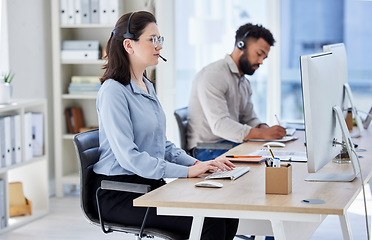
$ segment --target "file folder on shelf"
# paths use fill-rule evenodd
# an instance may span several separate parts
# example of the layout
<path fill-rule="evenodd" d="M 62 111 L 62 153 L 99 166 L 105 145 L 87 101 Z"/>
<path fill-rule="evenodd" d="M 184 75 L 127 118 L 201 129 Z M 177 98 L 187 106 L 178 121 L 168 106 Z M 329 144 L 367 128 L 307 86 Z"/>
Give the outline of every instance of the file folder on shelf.
<path fill-rule="evenodd" d="M 32 138 L 33 152 L 33 156 L 41 156 L 43 155 L 44 143 L 43 118 L 43 114 L 41 113 L 32 113 Z"/>
<path fill-rule="evenodd" d="M 2 166 L 5 167 L 9 166 L 12 164 L 12 160 L 11 141 L 11 116 L 0 117 L 0 126 L 1 132 L 0 130 L 1 136 L 0 134 L 2 154 L 1 157 Z"/>
<path fill-rule="evenodd" d="M 67 0 L 60 0 L 60 23 L 63 25 L 68 23 L 68 22 L 67 18 L 68 20 L 67 5 Z"/>
<path fill-rule="evenodd" d="M 91 19 L 90 23 L 95 24 L 99 24 L 100 19 L 99 12 L 99 0 L 91 0 L 90 3 L 90 7 Z"/>
<path fill-rule="evenodd" d="M 120 12 L 122 12 L 122 7 L 123 7 L 120 0 L 110 0 L 108 1 L 109 9 L 109 16 L 108 23 L 114 25 L 119 18 L 120 16 Z"/>
<path fill-rule="evenodd" d="M 98 40 L 66 40 L 62 42 L 61 60 L 81 60 L 85 59 L 90 60 L 96 60 L 101 58 L 101 48 Z"/>
<path fill-rule="evenodd" d="M 90 0 L 80 0 L 81 2 L 81 23 L 84 24 L 89 24 L 90 22 L 90 17 L 91 19 L 90 14 L 91 16 L 90 11 Z"/>
<path fill-rule="evenodd" d="M 4 180 L 0 178 L 0 229 L 2 229 L 6 227 L 6 209 L 5 202 L 6 204 L 5 195 L 5 182 Z"/>
<path fill-rule="evenodd" d="M 77 24 L 77 25 L 82 23 L 82 18 L 81 13 L 82 15 L 81 6 L 82 8 L 81 1 L 79 0 L 74 0 L 74 16 L 75 24 Z"/>
<path fill-rule="evenodd" d="M 11 117 L 11 132 L 12 152 L 12 164 L 16 164 L 21 162 L 22 160 L 21 145 L 21 122 L 20 115 L 14 115 L 12 116 Z"/>
<path fill-rule="evenodd" d="M 27 161 L 32 160 L 33 156 L 32 137 L 32 113 L 30 112 L 28 112 L 24 114 L 24 155 L 25 159 L 23 160 Z"/>
<path fill-rule="evenodd" d="M 62 50 L 61 53 L 61 59 L 64 60 L 97 60 L 101 58 L 100 52 L 95 50 Z"/>
<path fill-rule="evenodd" d="M 62 43 L 62 50 L 98 50 L 100 49 L 100 45 L 98 40 L 64 40 Z"/>
<path fill-rule="evenodd" d="M 75 24 L 75 20 L 74 5 L 74 0 L 67 0 L 67 24 L 71 25 Z M 63 1 L 65 0 L 61 0 Z"/>

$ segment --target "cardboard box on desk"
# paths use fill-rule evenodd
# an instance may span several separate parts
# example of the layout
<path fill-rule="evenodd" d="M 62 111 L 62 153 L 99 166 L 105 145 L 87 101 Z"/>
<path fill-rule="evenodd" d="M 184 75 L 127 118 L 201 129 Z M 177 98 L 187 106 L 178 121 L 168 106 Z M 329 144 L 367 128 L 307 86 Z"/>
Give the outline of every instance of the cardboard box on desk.
<path fill-rule="evenodd" d="M 290 164 L 289 166 L 285 165 L 281 165 L 281 167 L 280 168 L 274 167 L 266 167 L 265 170 L 265 190 L 266 194 L 288 194 L 292 192 L 292 167 Z"/>

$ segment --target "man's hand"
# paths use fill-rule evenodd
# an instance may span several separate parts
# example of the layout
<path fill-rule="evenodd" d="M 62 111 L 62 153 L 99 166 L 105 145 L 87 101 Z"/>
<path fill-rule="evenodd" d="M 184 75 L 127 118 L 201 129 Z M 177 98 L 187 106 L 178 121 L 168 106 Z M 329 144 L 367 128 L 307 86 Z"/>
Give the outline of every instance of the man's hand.
<path fill-rule="evenodd" d="M 218 159 L 206 161 L 199 161 L 194 165 L 189 167 L 188 173 L 188 177 L 196 177 L 208 171 L 217 171 L 218 169 L 225 170 L 231 170 L 236 167 L 235 166 L 235 165 L 225 158 L 220 158 Z"/>
<path fill-rule="evenodd" d="M 245 141 L 251 139 L 264 139 L 269 140 L 276 139 L 280 139 L 286 136 L 286 129 L 278 125 L 275 125 L 271 127 L 262 127 L 262 124 L 260 128 L 252 128 L 247 136 L 244 140 Z"/>

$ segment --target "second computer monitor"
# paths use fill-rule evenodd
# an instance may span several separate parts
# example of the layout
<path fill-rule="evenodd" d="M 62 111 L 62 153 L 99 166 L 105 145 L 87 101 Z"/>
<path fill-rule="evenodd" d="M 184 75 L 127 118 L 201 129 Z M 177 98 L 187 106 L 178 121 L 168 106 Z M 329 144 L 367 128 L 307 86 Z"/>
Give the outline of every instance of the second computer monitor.
<path fill-rule="evenodd" d="M 344 86 L 343 90 L 339 93 L 340 95 L 340 106 L 342 110 L 346 111 L 347 108 L 351 108 L 359 130 L 352 133 L 352 137 L 360 137 L 363 130 L 363 125 L 358 113 L 357 109 L 354 103 L 352 92 L 349 85 L 348 80 L 348 69 L 346 49 L 344 43 L 337 43 L 335 44 L 323 45 L 323 52 L 331 52 L 335 56 L 335 60 L 338 67 L 337 78 L 338 84 L 342 85 Z"/>
<path fill-rule="evenodd" d="M 321 169 L 341 152 L 343 140 L 347 145 L 349 154 L 353 154 L 351 150 L 353 147 L 340 106 L 341 102 L 341 97 L 340 95 L 343 91 L 344 85 L 337 79 L 339 67 L 337 61 L 336 55 L 331 52 L 325 52 L 321 53 L 301 56 L 301 74 L 303 98 L 305 127 L 305 134 L 308 163 L 308 173 L 316 173 Z M 359 170 L 357 169 L 354 174 L 349 175 L 329 174 L 314 174 L 308 179 L 315 181 L 352 181 Z M 355 160 L 353 155 L 351 160 Z"/>

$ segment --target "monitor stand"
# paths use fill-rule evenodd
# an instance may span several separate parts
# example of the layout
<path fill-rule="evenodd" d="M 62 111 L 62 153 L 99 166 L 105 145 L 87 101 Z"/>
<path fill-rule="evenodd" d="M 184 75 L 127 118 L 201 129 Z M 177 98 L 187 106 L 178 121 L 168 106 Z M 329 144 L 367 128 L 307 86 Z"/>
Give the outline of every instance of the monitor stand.
<path fill-rule="evenodd" d="M 352 94 L 351 89 L 348 83 L 344 83 L 343 94 L 343 96 L 341 108 L 344 109 L 345 109 L 346 102 L 346 98 L 348 99 L 352 110 L 352 113 L 356 121 L 358 130 L 355 132 L 350 134 L 352 138 L 353 137 L 360 137 L 364 127 L 355 105 L 354 106 L 354 102 Z"/>
<path fill-rule="evenodd" d="M 342 110 L 339 106 L 334 106 L 333 109 L 336 117 L 336 121 L 340 124 L 341 129 L 343 138 L 345 141 L 346 148 L 350 158 L 353 169 L 353 173 L 349 174 L 334 174 L 314 173 L 310 174 L 305 180 L 307 181 L 328 182 L 348 182 L 353 181 L 360 172 L 359 162 L 357 156 L 355 152 L 354 145 L 351 139 L 351 137 L 344 118 Z"/>

